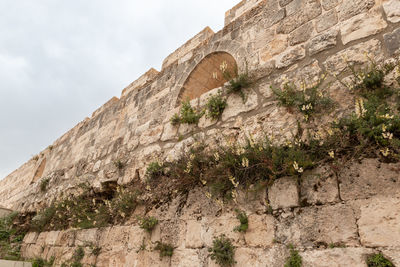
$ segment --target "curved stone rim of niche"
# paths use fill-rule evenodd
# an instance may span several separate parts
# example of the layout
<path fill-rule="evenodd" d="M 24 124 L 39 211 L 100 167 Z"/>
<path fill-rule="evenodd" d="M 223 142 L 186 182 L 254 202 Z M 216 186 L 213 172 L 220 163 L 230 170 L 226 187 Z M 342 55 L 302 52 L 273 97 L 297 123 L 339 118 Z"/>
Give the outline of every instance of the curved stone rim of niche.
<path fill-rule="evenodd" d="M 213 52 L 204 57 L 194 68 L 186 79 L 179 93 L 175 106 L 178 107 L 181 103 L 183 101 L 188 99 L 191 100 L 198 98 L 205 93 L 216 88 L 222 87 L 227 81 L 223 74 L 223 71 L 227 71 L 232 77 L 232 78 L 237 77 L 238 71 L 238 65 L 236 60 L 230 53 L 223 51 L 216 51 L 218 52 Z"/>
<path fill-rule="evenodd" d="M 33 177 L 31 181 L 31 184 L 36 182 L 41 179 L 45 169 L 47 160 L 46 158 L 47 157 L 43 158 L 38 167 L 37 167 Z"/>

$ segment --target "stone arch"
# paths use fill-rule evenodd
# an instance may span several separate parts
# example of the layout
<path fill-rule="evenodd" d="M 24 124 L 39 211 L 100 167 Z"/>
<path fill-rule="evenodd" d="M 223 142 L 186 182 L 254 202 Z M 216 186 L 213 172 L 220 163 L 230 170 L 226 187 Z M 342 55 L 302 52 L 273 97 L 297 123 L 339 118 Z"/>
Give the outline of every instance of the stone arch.
<path fill-rule="evenodd" d="M 237 71 L 238 67 L 235 58 L 230 54 L 226 52 L 215 52 L 208 55 L 201 60 L 192 71 L 184 83 L 182 87 L 178 96 L 178 101 L 177 105 L 179 105 L 181 101 L 187 99 L 191 100 L 199 97 L 206 92 L 219 87 L 223 86 L 228 80 L 224 77 L 222 69 L 225 68 L 225 71 L 229 73 L 233 78 L 237 76 Z"/>
<path fill-rule="evenodd" d="M 33 183 L 37 181 L 42 178 L 42 176 L 44 172 L 46 165 L 46 158 L 44 158 L 39 165 L 34 174 L 34 176 L 32 180 L 32 184 Z"/>

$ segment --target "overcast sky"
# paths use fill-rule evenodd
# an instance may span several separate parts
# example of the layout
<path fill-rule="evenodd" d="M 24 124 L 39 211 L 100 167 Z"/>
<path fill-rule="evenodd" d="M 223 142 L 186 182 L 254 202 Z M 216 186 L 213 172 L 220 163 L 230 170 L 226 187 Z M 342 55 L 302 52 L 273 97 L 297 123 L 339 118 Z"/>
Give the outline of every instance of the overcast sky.
<path fill-rule="evenodd" d="M 223 27 L 224 13 L 240 1 L 236 0 L 151 0 L 147 1 L 127 0 L 34 0 L 0 0 L 0 179 L 8 174 L 45 148 L 104 103 L 114 96 L 120 96 L 122 89 L 152 67 L 160 70 L 163 59 L 181 45 L 208 25 L 216 32 Z"/>

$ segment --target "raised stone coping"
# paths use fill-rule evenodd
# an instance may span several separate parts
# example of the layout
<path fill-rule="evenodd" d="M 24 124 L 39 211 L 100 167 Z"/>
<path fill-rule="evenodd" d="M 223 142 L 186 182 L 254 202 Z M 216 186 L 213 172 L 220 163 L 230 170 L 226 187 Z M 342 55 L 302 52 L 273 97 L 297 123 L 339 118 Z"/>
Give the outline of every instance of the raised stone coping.
<path fill-rule="evenodd" d="M 32 263 L 28 262 L 16 261 L 0 260 L 0 267 L 32 267 Z"/>

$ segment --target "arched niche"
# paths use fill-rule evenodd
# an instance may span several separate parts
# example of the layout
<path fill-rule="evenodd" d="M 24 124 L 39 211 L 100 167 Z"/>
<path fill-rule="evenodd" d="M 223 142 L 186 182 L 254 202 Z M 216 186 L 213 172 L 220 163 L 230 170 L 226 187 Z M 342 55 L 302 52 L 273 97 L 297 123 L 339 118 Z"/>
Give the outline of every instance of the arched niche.
<path fill-rule="evenodd" d="M 42 178 L 42 176 L 44 172 L 46 165 L 46 158 L 44 158 L 39 165 L 34 174 L 34 176 L 31 183 L 33 183 L 37 181 Z"/>
<path fill-rule="evenodd" d="M 199 97 L 203 94 L 210 90 L 223 86 L 227 81 L 226 77 L 224 77 L 223 72 L 226 72 L 230 74 L 231 78 L 237 77 L 237 65 L 236 61 L 232 55 L 226 52 L 215 52 L 208 55 L 200 61 L 200 63 L 195 67 L 186 80 L 180 92 L 178 97 L 178 101 L 177 105 L 179 105 L 182 100 L 191 100 Z"/>

